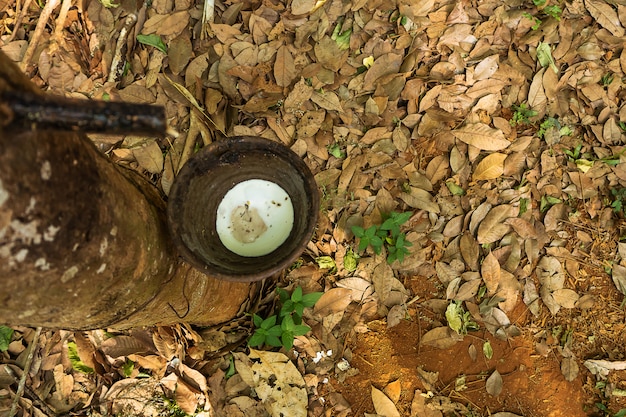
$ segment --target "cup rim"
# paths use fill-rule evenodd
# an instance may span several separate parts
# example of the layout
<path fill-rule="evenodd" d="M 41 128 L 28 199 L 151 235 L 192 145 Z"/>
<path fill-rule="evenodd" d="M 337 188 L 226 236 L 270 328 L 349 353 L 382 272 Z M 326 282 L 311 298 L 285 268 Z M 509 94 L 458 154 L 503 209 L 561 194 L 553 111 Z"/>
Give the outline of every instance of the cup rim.
<path fill-rule="evenodd" d="M 239 282 L 253 282 L 267 278 L 289 267 L 302 253 L 310 241 L 317 224 L 320 203 L 318 187 L 313 175 L 303 159 L 286 146 L 281 143 L 255 136 L 234 136 L 218 140 L 206 146 L 190 158 L 180 170 L 174 180 L 168 197 L 167 212 L 167 221 L 170 235 L 176 249 L 185 262 L 209 276 L 217 278 L 221 280 Z M 222 155 L 232 151 L 249 152 L 256 152 L 261 151 L 270 153 L 284 160 L 301 174 L 305 191 L 310 197 L 309 210 L 305 227 L 305 231 L 297 241 L 292 244 L 294 248 L 290 254 L 272 266 L 249 274 L 237 273 L 230 274 L 217 270 L 188 248 L 182 237 L 180 220 L 177 216 L 181 211 L 186 195 L 188 181 L 195 176 L 194 164 L 202 163 L 203 159 L 207 161 L 219 160 Z M 220 161 L 220 165 L 228 165 L 228 161 L 224 162 Z"/>

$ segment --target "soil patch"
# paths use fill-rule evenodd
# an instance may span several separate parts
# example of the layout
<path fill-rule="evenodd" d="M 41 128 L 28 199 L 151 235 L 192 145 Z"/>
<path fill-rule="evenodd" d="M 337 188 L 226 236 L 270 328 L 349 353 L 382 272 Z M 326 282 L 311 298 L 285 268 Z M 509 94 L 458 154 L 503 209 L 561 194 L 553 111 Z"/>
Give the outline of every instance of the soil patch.
<path fill-rule="evenodd" d="M 428 392 L 418 373 L 418 368 L 439 374 L 437 388 L 440 394 L 448 396 L 452 400 L 466 404 L 485 415 L 490 412 L 506 411 L 529 417 L 586 416 L 584 394 L 581 379 L 570 382 L 565 381 L 560 369 L 560 359 L 552 355 L 544 357 L 536 353 L 532 339 L 523 336 L 506 341 L 496 339 L 487 332 L 475 332 L 449 349 L 438 349 L 419 345 L 419 336 L 427 322 L 418 318 L 420 313 L 413 311 L 410 319 L 388 330 L 384 322 L 370 322 L 371 332 L 357 335 L 354 340 L 352 365 L 359 370 L 359 374 L 343 381 L 333 380 L 332 384 L 335 389 L 341 392 L 351 405 L 355 415 L 375 412 L 370 393 L 372 385 L 382 390 L 391 382 L 400 381 L 402 389 L 397 406 L 402 415 L 410 415 L 410 406 L 416 389 Z M 495 398 L 485 391 L 485 380 L 495 369 L 502 375 L 503 387 L 501 394 Z M 493 357 L 487 360 L 481 352 L 485 340 L 490 341 L 493 351 Z M 474 360 L 469 353 L 472 346 L 479 352 Z"/>

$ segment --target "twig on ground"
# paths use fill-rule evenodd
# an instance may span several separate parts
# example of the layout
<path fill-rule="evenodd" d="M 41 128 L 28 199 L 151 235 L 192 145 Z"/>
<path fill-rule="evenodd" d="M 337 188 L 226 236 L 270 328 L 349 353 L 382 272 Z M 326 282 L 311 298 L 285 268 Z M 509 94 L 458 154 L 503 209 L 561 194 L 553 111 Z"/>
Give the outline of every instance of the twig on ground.
<path fill-rule="evenodd" d="M 125 65 L 125 57 L 127 50 L 127 40 L 130 30 L 137 21 L 137 14 L 129 14 L 126 18 L 119 34 L 116 45 L 115 52 L 113 56 L 111 66 L 108 77 L 108 82 L 117 83 L 123 74 Z"/>
<path fill-rule="evenodd" d="M 15 11 L 19 10 L 19 14 L 15 22 L 13 31 L 10 36 L 6 42 L 7 44 L 13 41 L 17 35 L 18 29 L 21 25 L 24 18 L 30 6 L 31 0 L 25 0 L 25 1 L 21 9 L 19 9 L 19 1 Z"/>
<path fill-rule="evenodd" d="M 32 400 L 33 404 L 41 409 L 46 416 L 52 416 L 56 414 L 56 413 L 48 404 L 44 402 L 34 390 L 27 385 L 24 385 L 24 391 L 25 395 Z M 9 365 L 5 365 L 5 370 L 8 375 L 14 378 L 15 382 L 19 383 L 20 379 Z"/>
<path fill-rule="evenodd" d="M 55 22 L 55 28 L 54 33 L 52 39 L 53 40 L 52 44 L 55 51 L 57 48 L 64 43 L 63 30 L 67 16 L 69 10 L 71 6 L 72 0 L 63 0 L 59 14 Z"/>
<path fill-rule="evenodd" d="M 204 2 L 202 19 L 201 30 L 201 39 L 205 39 L 207 35 L 210 31 L 209 26 L 208 28 L 209 23 L 214 21 L 215 7 L 215 0 L 205 0 Z"/>
<path fill-rule="evenodd" d="M 47 23 L 52 13 L 60 3 L 60 0 L 49 0 L 46 4 L 40 15 L 34 32 L 30 40 L 26 51 L 20 65 L 21 71 L 25 71 L 32 59 L 41 37 L 45 29 Z"/>
<path fill-rule="evenodd" d="M 8 417 L 14 417 L 16 414 L 19 401 L 23 394 L 26 382 L 27 377 L 31 366 L 34 355 L 42 329 L 41 327 L 37 327 L 34 334 L 33 339 L 30 344 L 28 348 L 29 349 L 22 375 L 19 382 L 18 386 Z"/>

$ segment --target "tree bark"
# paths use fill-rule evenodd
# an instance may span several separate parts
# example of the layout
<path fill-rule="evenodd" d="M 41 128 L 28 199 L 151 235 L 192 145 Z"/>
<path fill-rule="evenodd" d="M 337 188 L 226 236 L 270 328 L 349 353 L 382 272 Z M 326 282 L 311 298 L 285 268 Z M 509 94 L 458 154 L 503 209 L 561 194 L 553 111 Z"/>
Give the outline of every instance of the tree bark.
<path fill-rule="evenodd" d="M 250 284 L 220 281 L 198 272 L 181 261 L 168 236 L 164 201 L 154 187 L 137 174 L 111 163 L 82 133 L 18 129 L 10 126 L 11 111 L 1 99 L 2 91 L 35 90 L 27 81 L 7 70 L 8 59 L 0 54 L 0 323 L 70 329 L 121 328 L 183 322 L 202 325 L 213 325 L 235 317 L 252 288 Z"/>

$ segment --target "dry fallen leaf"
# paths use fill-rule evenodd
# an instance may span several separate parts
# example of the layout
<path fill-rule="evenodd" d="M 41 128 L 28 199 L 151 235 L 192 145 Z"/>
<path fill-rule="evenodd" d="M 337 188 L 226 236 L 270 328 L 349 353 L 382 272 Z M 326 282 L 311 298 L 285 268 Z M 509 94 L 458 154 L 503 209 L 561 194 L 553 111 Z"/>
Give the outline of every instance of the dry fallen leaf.
<path fill-rule="evenodd" d="M 484 158 L 476 167 L 472 175 L 472 181 L 488 180 L 497 178 L 501 176 L 504 172 L 504 162 L 507 157 L 507 154 L 497 153 L 493 153 Z"/>
<path fill-rule="evenodd" d="M 466 124 L 463 128 L 451 131 L 456 138 L 469 145 L 471 145 L 481 150 L 494 151 L 498 151 L 507 148 L 511 143 L 505 138 L 504 134 L 501 130 L 492 128 L 485 124 L 481 123 Z"/>
<path fill-rule="evenodd" d="M 569 382 L 575 380 L 578 375 L 579 371 L 579 367 L 574 357 L 564 357 L 561 362 L 561 371 L 565 378 Z"/>
<path fill-rule="evenodd" d="M 517 211 L 515 207 L 508 205 L 500 205 L 491 209 L 480 224 L 477 233 L 477 240 L 479 244 L 486 244 L 495 242 L 502 238 L 511 228 L 508 224 L 504 223 L 506 219 L 514 216 Z"/>
<path fill-rule="evenodd" d="M 296 76 L 295 66 L 293 57 L 287 46 L 283 45 L 278 49 L 274 66 L 274 75 L 277 85 L 283 87 L 288 87 L 295 78 Z"/>
<path fill-rule="evenodd" d="M 314 314 L 322 317 L 332 313 L 343 311 L 349 305 L 352 300 L 352 290 L 347 288 L 333 288 L 332 290 L 326 291 L 314 306 Z"/>
<path fill-rule="evenodd" d="M 460 336 L 454 331 L 447 326 L 438 327 L 429 331 L 422 336 L 420 340 L 420 344 L 435 347 L 441 349 L 446 349 L 454 345 L 461 340 L 462 340 L 462 336 Z"/>
<path fill-rule="evenodd" d="M 164 164 L 163 152 L 155 141 L 153 140 L 132 149 L 133 155 L 141 167 L 152 174 L 162 173 Z"/>
<path fill-rule="evenodd" d="M 573 290 L 569 289 L 558 289 L 551 293 L 555 302 L 562 306 L 562 307 L 571 309 L 576 307 L 576 304 L 580 296 Z"/>
<path fill-rule="evenodd" d="M 599 24 L 605 28 L 615 36 L 618 37 L 623 37 L 625 32 L 617 13 L 609 4 L 598 0 L 585 0 L 585 6 L 589 12 Z"/>
<path fill-rule="evenodd" d="M 489 377 L 486 381 L 486 389 L 489 394 L 496 397 L 501 393 L 503 385 L 503 381 L 500 374 L 496 369 Z"/>
<path fill-rule="evenodd" d="M 496 293 L 500 282 L 501 272 L 501 268 L 499 262 L 493 254 L 493 252 L 490 252 L 483 261 L 481 268 L 481 276 L 487 288 L 488 294 L 492 295 Z"/>
<path fill-rule="evenodd" d="M 245 383 L 251 388 L 255 390 L 257 396 L 264 404 L 267 410 L 272 417 L 286 416 L 303 417 L 307 415 L 307 397 L 304 379 L 293 363 L 283 353 L 260 351 L 251 348 L 249 357 L 242 353 L 236 354 L 235 367 Z"/>
<path fill-rule="evenodd" d="M 372 386 L 371 391 L 372 401 L 377 414 L 388 417 L 400 417 L 400 414 L 394 404 L 383 392 Z"/>
<path fill-rule="evenodd" d="M 626 267 L 621 265 L 617 264 L 613 266 L 611 275 L 614 283 L 619 291 L 626 296 Z"/>
<path fill-rule="evenodd" d="M 400 398 L 402 387 L 401 381 L 398 379 L 386 385 L 383 391 L 389 398 L 394 404 L 398 402 Z"/>
<path fill-rule="evenodd" d="M 443 416 L 442 412 L 438 410 L 434 410 L 426 404 L 426 398 L 428 394 L 424 393 L 420 390 L 416 390 L 414 394 L 413 400 L 411 406 L 411 416 L 430 417 L 441 417 Z"/>

